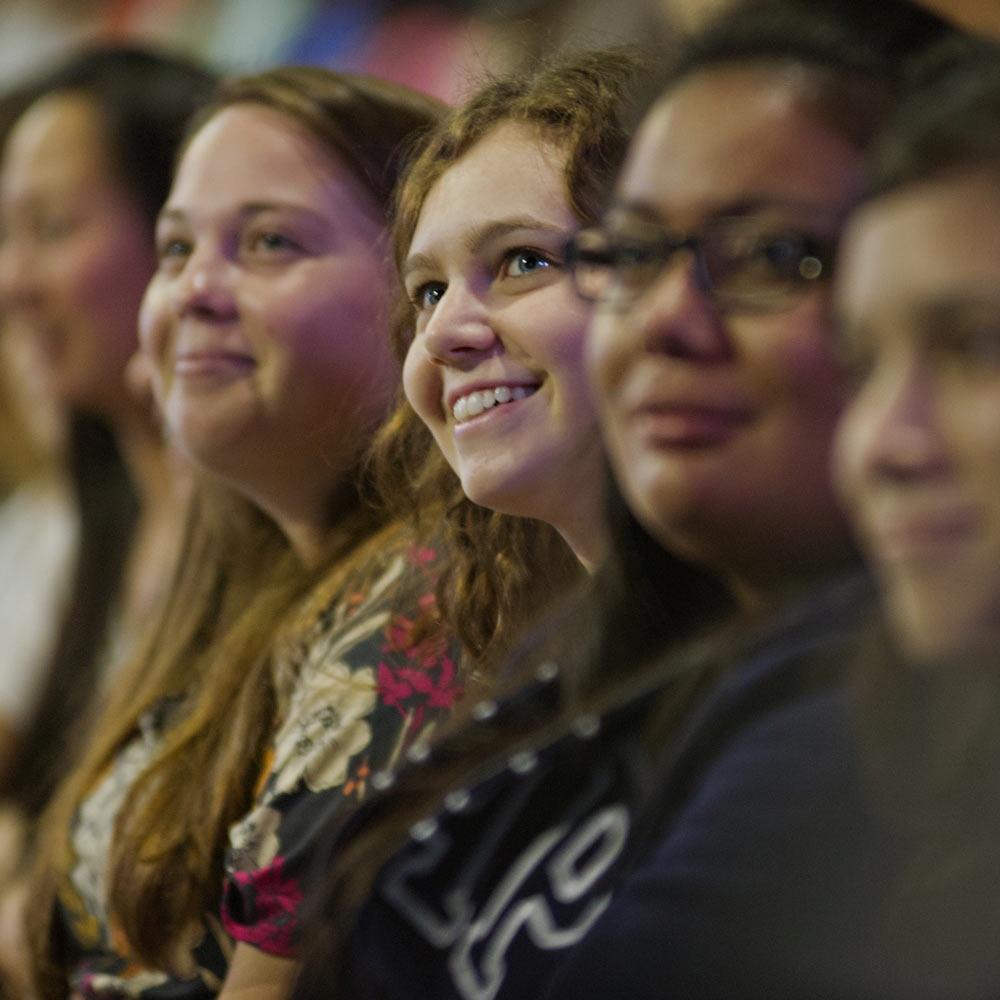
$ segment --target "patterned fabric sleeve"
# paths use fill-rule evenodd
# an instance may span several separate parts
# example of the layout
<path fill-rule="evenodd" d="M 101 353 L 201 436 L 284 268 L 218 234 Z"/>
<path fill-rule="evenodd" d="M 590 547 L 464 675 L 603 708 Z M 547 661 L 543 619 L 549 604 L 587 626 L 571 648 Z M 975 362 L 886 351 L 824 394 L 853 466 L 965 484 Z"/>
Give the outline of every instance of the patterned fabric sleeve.
<path fill-rule="evenodd" d="M 276 956 L 293 956 L 298 942 L 299 916 L 308 878 L 326 844 L 329 825 L 335 815 L 363 799 L 371 773 L 390 768 L 420 734 L 427 735 L 453 708 L 461 692 L 457 669 L 458 653 L 438 629 L 434 595 L 437 556 L 434 550 L 398 542 L 380 556 L 361 585 L 323 607 L 291 657 L 277 666 L 279 719 L 250 813 L 230 829 L 222 907 L 222 920 L 229 936 Z"/>

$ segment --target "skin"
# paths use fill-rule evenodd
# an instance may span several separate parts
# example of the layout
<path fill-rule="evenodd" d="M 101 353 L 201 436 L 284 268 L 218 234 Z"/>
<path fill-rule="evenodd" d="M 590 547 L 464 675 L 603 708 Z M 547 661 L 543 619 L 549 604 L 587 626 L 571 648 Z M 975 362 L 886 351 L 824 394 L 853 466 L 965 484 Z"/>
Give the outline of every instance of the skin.
<path fill-rule="evenodd" d="M 331 518 L 331 499 L 387 403 L 396 374 L 384 333 L 387 282 L 382 225 L 371 199 L 342 162 L 305 129 L 273 109 L 245 103 L 220 111 L 193 137 L 184 154 L 156 231 L 160 263 L 143 303 L 140 330 L 149 376 L 172 442 L 191 461 L 228 482 L 271 515 L 306 562 L 318 559 Z"/>
<path fill-rule="evenodd" d="M 86 97 L 57 93 L 37 101 L 20 119 L 9 136 L 0 173 L 0 218 L 4 230 L 0 254 L 0 294 L 8 321 L 33 335 L 50 372 L 53 391 L 61 401 L 120 422 L 136 406 L 125 386 L 124 369 L 136 346 L 135 319 L 144 289 L 155 264 L 150 226 L 137 203 L 117 179 L 111 166 L 98 114 Z"/>
<path fill-rule="evenodd" d="M 967 29 L 1000 40 L 1000 8 L 994 0 L 921 0 L 923 6 Z"/>
<path fill-rule="evenodd" d="M 842 401 L 842 381 L 828 343 L 826 291 L 822 288 L 804 291 L 785 311 L 762 314 L 718 311 L 696 284 L 690 253 L 677 256 L 625 312 L 599 308 L 590 332 L 589 363 L 600 398 L 606 440 L 619 483 L 639 518 L 667 547 L 722 574 L 745 603 L 756 603 L 775 589 L 825 573 L 841 563 L 850 547 L 827 471 L 830 439 Z M 859 154 L 811 115 L 802 99 L 799 79 L 776 69 L 729 67 L 706 70 L 672 88 L 653 109 L 633 145 L 607 222 L 623 229 L 650 221 L 691 233 L 716 216 L 734 214 L 752 204 L 750 215 L 824 236 L 836 235 L 835 218 L 844 212 L 860 184 Z"/>
<path fill-rule="evenodd" d="M 863 544 L 881 582 L 890 623 L 905 653 L 918 661 L 958 655 L 977 649 L 993 651 L 1000 631 L 1000 257 L 1000 201 L 996 174 L 965 172 L 907 188 L 873 203 L 860 212 L 847 235 L 839 293 L 845 355 L 856 373 L 859 386 L 838 433 L 835 474 Z"/>
<path fill-rule="evenodd" d="M 565 153 L 532 127 L 505 122 L 491 131 L 438 180 L 425 200 L 404 267 L 404 283 L 416 310 L 416 333 L 404 365 L 404 388 L 411 405 L 428 426 L 471 501 L 506 513 L 539 519 L 554 525 L 586 566 L 598 560 L 602 542 L 600 511 L 601 454 L 594 405 L 584 369 L 584 341 L 589 308 L 576 297 L 563 262 L 563 245 L 580 224 L 568 205 L 564 176 Z M 455 421 L 454 400 L 476 389 L 522 386 L 535 390 L 527 398 L 498 405 L 466 423 Z"/>
<path fill-rule="evenodd" d="M 282 1000 L 287 997 L 293 984 L 299 963 L 269 955 L 245 944 L 237 944 L 219 1000 Z"/>

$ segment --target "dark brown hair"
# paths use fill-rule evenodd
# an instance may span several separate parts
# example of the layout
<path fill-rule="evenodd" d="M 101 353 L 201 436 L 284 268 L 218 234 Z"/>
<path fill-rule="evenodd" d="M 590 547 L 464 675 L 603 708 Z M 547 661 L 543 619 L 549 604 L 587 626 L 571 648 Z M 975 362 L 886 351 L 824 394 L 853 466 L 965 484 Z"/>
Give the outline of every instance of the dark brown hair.
<path fill-rule="evenodd" d="M 876 143 L 871 158 L 868 198 L 872 199 L 903 187 L 961 170 L 982 168 L 996 170 L 1000 167 L 1000 45 L 987 41 L 962 38 L 940 45 L 912 65 L 910 82 L 905 98 Z"/>

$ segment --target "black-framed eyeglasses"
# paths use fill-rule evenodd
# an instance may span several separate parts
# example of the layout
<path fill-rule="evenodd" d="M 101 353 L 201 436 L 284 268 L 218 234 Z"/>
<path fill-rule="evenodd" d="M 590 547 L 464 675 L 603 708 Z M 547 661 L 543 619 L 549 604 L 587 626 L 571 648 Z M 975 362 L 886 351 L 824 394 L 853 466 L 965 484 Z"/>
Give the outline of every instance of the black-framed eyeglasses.
<path fill-rule="evenodd" d="M 762 312 L 780 311 L 793 306 L 805 291 L 831 278 L 837 239 L 815 235 L 741 216 L 715 218 L 696 234 L 678 234 L 646 222 L 640 231 L 625 233 L 597 226 L 579 231 L 568 243 L 565 256 L 579 296 L 615 309 L 628 307 L 656 281 L 672 258 L 683 249 L 693 254 L 695 277 L 699 287 L 717 307 L 726 310 Z"/>

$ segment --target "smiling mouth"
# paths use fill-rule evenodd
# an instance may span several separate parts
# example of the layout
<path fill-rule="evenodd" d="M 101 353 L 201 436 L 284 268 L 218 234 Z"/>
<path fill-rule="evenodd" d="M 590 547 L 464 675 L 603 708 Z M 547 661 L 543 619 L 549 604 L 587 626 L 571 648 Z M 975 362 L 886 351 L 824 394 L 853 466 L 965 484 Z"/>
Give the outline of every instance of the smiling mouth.
<path fill-rule="evenodd" d="M 497 407 L 501 407 L 527 398 L 537 392 L 538 386 L 510 386 L 502 385 L 497 387 L 473 391 L 458 398 L 452 406 L 452 415 L 456 424 L 466 423 Z"/>
<path fill-rule="evenodd" d="M 883 525 L 874 525 L 873 543 L 880 559 L 885 562 L 905 561 L 947 558 L 977 537 L 978 519 L 973 512 L 963 510 L 936 513 L 915 518 L 897 519 Z"/>
<path fill-rule="evenodd" d="M 751 420 L 751 415 L 747 410 L 684 405 L 644 406 L 633 415 L 644 438 L 654 446 L 685 449 L 707 447 L 726 443 Z"/>
<path fill-rule="evenodd" d="M 235 352 L 219 351 L 197 351 L 178 355 L 173 363 L 176 375 L 192 377 L 207 377 L 230 376 L 243 373 L 256 367 L 256 361 L 248 355 Z"/>

